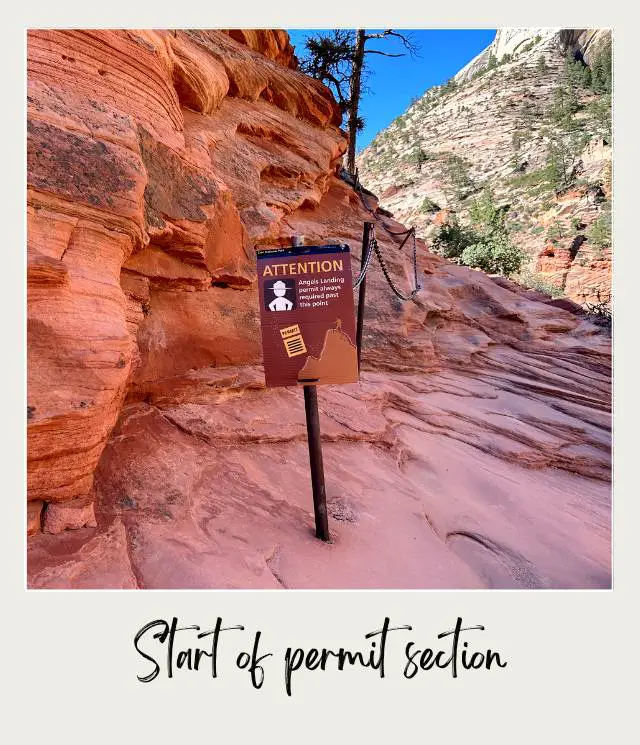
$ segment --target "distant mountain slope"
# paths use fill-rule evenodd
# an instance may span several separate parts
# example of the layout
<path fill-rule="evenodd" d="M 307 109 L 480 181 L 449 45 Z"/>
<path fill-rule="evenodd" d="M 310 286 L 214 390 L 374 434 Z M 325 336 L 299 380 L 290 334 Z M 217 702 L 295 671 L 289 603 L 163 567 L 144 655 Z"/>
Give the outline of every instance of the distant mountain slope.
<path fill-rule="evenodd" d="M 357 158 L 361 183 L 381 196 L 381 205 L 401 221 L 415 224 L 427 240 L 455 213 L 466 222 L 469 207 L 485 187 L 490 187 L 498 203 L 507 209 L 510 236 L 531 258 L 522 279 L 580 302 L 594 302 L 609 295 L 611 251 L 607 236 L 610 204 L 610 97 L 582 80 L 584 60 L 592 65 L 611 38 L 607 30 L 500 29 L 493 43 L 445 85 L 430 89 L 384 131 Z M 550 177 L 550 152 L 557 172 L 557 159 L 561 159 L 562 178 Z M 567 55 L 577 62 L 567 67 Z"/>
<path fill-rule="evenodd" d="M 543 45 L 550 41 L 555 42 L 559 29 L 540 28 L 536 29 L 503 28 L 498 30 L 494 41 L 455 75 L 455 80 L 460 83 L 470 78 L 473 74 L 486 67 L 492 55 L 498 62 L 502 61 L 505 55 L 521 55 L 531 51 L 532 45 L 537 51 L 538 45 Z"/>

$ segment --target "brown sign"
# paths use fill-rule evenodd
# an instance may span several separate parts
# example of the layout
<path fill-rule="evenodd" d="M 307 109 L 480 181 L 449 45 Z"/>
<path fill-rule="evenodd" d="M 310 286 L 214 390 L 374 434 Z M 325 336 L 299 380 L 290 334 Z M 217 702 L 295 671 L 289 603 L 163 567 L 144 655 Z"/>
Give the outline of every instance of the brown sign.
<path fill-rule="evenodd" d="M 267 387 L 353 383 L 358 381 L 358 370 L 350 250 L 348 245 L 329 245 L 325 246 L 306 246 L 284 249 L 257 250 L 257 269 L 259 288 L 264 368 Z"/>

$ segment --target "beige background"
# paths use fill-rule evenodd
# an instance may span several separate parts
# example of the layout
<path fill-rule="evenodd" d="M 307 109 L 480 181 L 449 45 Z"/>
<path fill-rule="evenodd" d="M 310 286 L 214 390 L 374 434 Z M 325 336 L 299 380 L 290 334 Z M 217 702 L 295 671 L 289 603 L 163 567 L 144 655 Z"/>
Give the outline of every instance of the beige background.
<path fill-rule="evenodd" d="M 5 170 L 1 182 L 4 232 L 3 333 L 3 486 L 2 567 L 5 575 L 2 642 L 4 727 L 9 742 L 63 743 L 238 742 L 368 743 L 413 741 L 517 743 L 631 742 L 635 726 L 637 646 L 633 605 L 637 598 L 638 477 L 636 472 L 638 276 L 638 150 L 637 47 L 631 15 L 615 14 L 613 4 L 541 1 L 516 7 L 513 3 L 393 4 L 377 2 L 263 3 L 246 0 L 232 8 L 227 4 L 94 3 L 12 4 L 5 12 L 3 43 L 3 117 Z M 610 592 L 521 591 L 443 592 L 190 592 L 83 592 L 25 591 L 24 552 L 24 151 L 24 26 L 243 26 L 317 27 L 365 25 L 370 26 L 419 27 L 570 26 L 614 26 L 616 155 L 615 162 L 615 439 L 614 590 Z M 133 648 L 133 635 L 146 621 L 176 614 L 184 624 L 212 625 L 219 614 L 230 624 L 244 623 L 247 633 L 231 632 L 221 649 L 221 677 L 214 681 L 205 673 L 182 673 L 169 682 L 164 676 L 149 684 L 139 684 L 135 676 L 149 670 Z M 509 663 L 506 670 L 466 672 L 456 681 L 443 669 L 422 673 L 412 680 L 402 679 L 404 641 L 410 636 L 420 646 L 436 644 L 435 634 L 452 627 L 459 614 L 468 625 L 484 624 L 487 630 L 477 633 L 477 644 L 500 650 Z M 394 624 L 411 624 L 415 630 L 390 635 L 385 681 L 368 669 L 296 674 L 293 698 L 286 698 L 282 657 L 287 645 L 368 648 L 361 635 L 380 626 L 386 614 Z M 247 673 L 233 669 L 233 655 L 249 644 L 256 628 L 262 630 L 264 647 L 277 655 L 267 661 L 264 689 L 253 691 Z"/>

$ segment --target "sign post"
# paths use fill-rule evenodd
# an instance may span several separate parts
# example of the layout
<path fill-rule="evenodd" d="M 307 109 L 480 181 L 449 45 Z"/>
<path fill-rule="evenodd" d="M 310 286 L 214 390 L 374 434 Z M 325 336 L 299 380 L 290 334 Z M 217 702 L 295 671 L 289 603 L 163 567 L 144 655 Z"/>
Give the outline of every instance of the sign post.
<path fill-rule="evenodd" d="M 316 537 L 324 541 L 329 541 L 330 537 L 328 525 L 328 517 L 326 503 L 326 494 L 321 444 L 321 440 L 317 399 L 317 389 L 315 385 L 304 385 L 305 410 L 312 486 L 316 533 Z"/>
<path fill-rule="evenodd" d="M 316 385 L 353 383 L 358 381 L 358 367 L 350 253 L 349 245 L 338 244 L 315 246 L 301 246 L 296 238 L 291 248 L 257 250 L 257 261 L 264 370 L 266 387 L 303 386 L 316 528 L 316 537 L 328 542 L 329 536 Z"/>
<path fill-rule="evenodd" d="M 360 371 L 361 361 L 362 339 L 365 303 L 366 285 L 366 274 L 360 283 L 358 299 L 357 325 L 356 342 L 357 348 L 358 368 Z M 373 223 L 365 221 L 364 225 L 361 256 L 361 270 L 366 264 L 369 252 L 371 250 L 370 241 L 370 236 Z"/>

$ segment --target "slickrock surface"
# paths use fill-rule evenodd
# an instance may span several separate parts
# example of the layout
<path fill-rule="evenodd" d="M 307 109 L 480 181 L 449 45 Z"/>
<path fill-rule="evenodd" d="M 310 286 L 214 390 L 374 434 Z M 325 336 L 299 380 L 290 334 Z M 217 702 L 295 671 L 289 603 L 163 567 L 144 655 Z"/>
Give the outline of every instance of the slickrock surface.
<path fill-rule="evenodd" d="M 424 288 L 415 302 L 401 304 L 390 292 L 376 264 L 368 277 L 362 382 L 319 389 L 332 544 L 315 540 L 302 391 L 262 387 L 254 246 L 290 244 L 291 237 L 351 244 L 356 275 L 363 220 L 373 219 L 352 189 L 335 175 L 346 146 L 335 104 L 324 87 L 298 73 L 286 33 L 275 31 L 35 31 L 29 33 L 29 167 L 28 342 L 29 525 L 28 572 L 29 587 L 167 588 L 286 587 L 607 587 L 610 582 L 610 338 L 570 306 L 560 307 L 537 293 L 443 261 L 418 244 L 418 265 Z M 377 214 L 377 235 L 395 281 L 406 289 L 412 276 L 410 248 L 383 232 L 402 225 Z M 378 203 L 369 195 L 365 205 L 375 212 Z"/>
<path fill-rule="evenodd" d="M 450 209 L 466 219 L 470 200 L 486 185 L 493 190 L 498 204 L 506 207 L 512 240 L 530 256 L 528 270 L 578 303 L 603 301 L 611 297 L 611 246 L 597 246 L 588 240 L 589 231 L 611 195 L 611 145 L 605 142 L 593 123 L 587 126 L 592 135 L 576 163 L 580 185 L 557 195 L 537 182 L 526 183 L 526 177 L 545 166 L 551 134 L 562 132 L 560 126 L 546 117 L 563 82 L 565 55 L 570 51 L 588 62 L 611 34 L 607 30 L 499 29 L 494 42 L 455 76 L 455 88 L 431 88 L 380 134 L 357 156 L 360 178 L 366 187 L 380 196 L 380 205 L 401 221 L 416 225 L 422 238 L 430 240 Z M 446 160 L 450 155 L 463 160 L 476 191 L 459 200 Z M 585 122 L 588 107 L 596 98 L 595 94 L 582 91 L 583 110 L 576 117 Z M 519 170 L 515 169 L 514 132 L 521 138 L 517 158 Z M 487 67 L 490 56 L 502 64 L 472 78 Z M 423 152 L 424 162 L 416 162 L 418 148 Z"/>
<path fill-rule="evenodd" d="M 559 359 L 499 349 L 482 354 L 477 371 L 453 370 L 428 376 L 366 372 L 360 385 L 319 389 L 332 545 L 315 540 L 302 393 L 291 389 L 262 389 L 260 368 L 207 369 L 158 386 L 145 403 L 127 405 L 101 459 L 97 475 L 98 529 L 38 538 L 32 547 L 29 561 L 32 587 L 103 586 L 165 588 L 322 588 L 608 587 L 610 580 L 610 515 L 608 385 L 604 371 L 588 370 L 589 392 L 580 354 L 568 352 Z"/>

